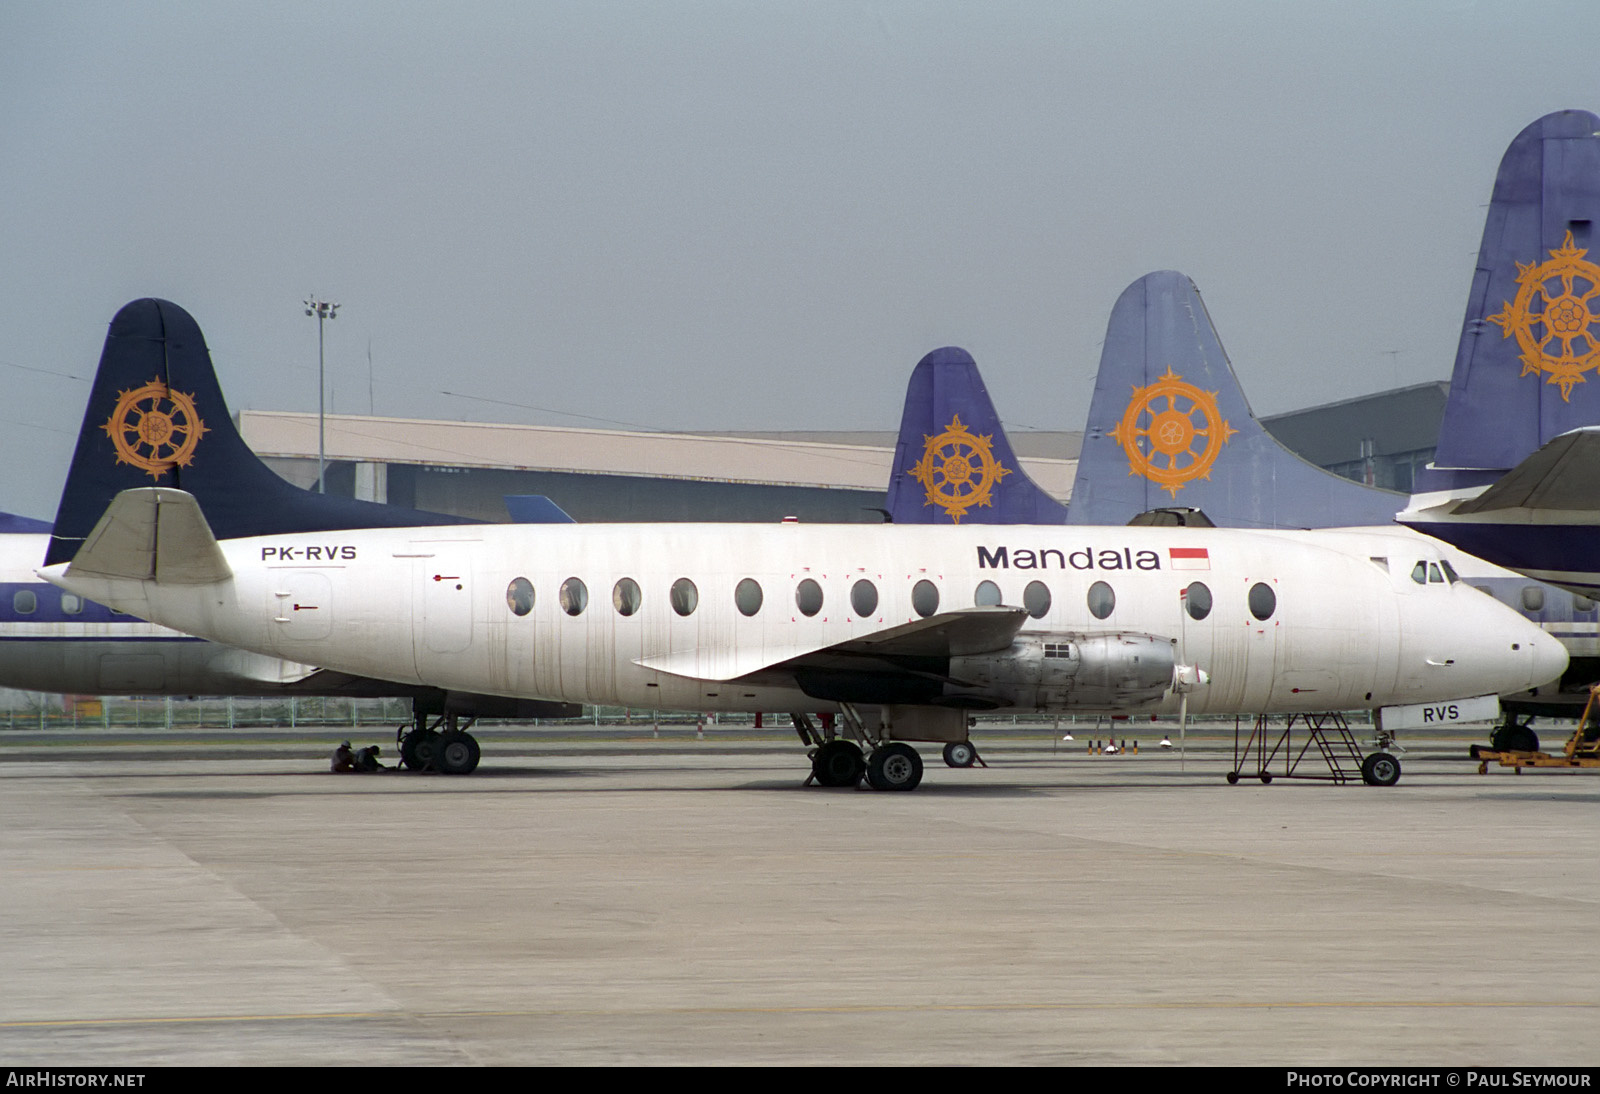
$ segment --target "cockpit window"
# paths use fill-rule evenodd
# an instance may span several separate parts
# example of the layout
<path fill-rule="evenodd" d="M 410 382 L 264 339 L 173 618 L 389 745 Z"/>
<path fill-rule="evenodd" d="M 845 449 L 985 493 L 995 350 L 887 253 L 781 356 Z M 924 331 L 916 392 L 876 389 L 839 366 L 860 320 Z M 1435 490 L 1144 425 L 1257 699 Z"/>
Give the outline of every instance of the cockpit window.
<path fill-rule="evenodd" d="M 1428 569 L 1428 578 L 1430 583 L 1444 583 L 1444 578 L 1438 565 L 1434 564 L 1429 564 Z"/>
<path fill-rule="evenodd" d="M 1448 583 L 1453 584 L 1457 583 L 1460 579 L 1458 574 L 1447 560 L 1441 560 L 1440 564 Z"/>
<path fill-rule="evenodd" d="M 1419 560 L 1412 569 L 1411 574 L 1411 579 L 1418 584 L 1426 584 L 1427 578 L 1427 568 L 1425 562 Z"/>

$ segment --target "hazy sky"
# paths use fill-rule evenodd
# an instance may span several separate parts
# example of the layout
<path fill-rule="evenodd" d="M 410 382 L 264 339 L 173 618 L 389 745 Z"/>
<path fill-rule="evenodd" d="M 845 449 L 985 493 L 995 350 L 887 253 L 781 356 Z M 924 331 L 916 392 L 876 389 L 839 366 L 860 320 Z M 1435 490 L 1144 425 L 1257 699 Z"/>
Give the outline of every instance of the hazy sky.
<path fill-rule="evenodd" d="M 156 295 L 184 305 L 205 331 L 233 409 L 315 409 L 317 330 L 300 303 L 311 292 L 343 305 L 327 334 L 332 410 L 367 413 L 376 414 L 676 429 L 894 428 L 910 369 L 927 350 L 954 343 L 974 353 L 1009 428 L 1081 429 L 1110 306 L 1127 283 L 1154 269 L 1179 269 L 1196 279 L 1257 412 L 1276 412 L 1448 376 L 1493 175 L 1506 144 L 1527 123 L 1556 108 L 1600 108 L 1600 43 L 1591 0 L 1311 2 L 738 2 L 174 3 L 3 0 L 0 10 L 0 459 L 8 469 L 0 509 L 51 517 L 109 319 L 128 299 Z"/>

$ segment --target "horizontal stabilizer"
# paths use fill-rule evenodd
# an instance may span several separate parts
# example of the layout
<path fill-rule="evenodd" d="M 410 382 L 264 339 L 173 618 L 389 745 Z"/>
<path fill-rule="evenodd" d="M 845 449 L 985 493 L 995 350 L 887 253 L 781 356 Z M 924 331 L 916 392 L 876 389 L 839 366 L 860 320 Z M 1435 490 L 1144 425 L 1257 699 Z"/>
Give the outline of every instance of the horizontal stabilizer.
<path fill-rule="evenodd" d="M 67 571 L 68 575 L 154 581 L 159 584 L 208 584 L 229 580 L 233 575 L 194 497 L 182 491 L 158 487 L 145 487 L 119 492 L 88 536 Z"/>
<path fill-rule="evenodd" d="M 1147 511 L 1176 506 L 1199 508 L 1218 526 L 1245 528 L 1314 528 L 1388 523 L 1403 503 L 1403 496 L 1362 485 L 1326 472 L 1284 448 L 1254 417 L 1195 285 L 1185 274 L 1161 270 L 1136 280 L 1118 298 L 1109 322 L 1069 509 L 1069 524 L 1120 525 Z"/>
<path fill-rule="evenodd" d="M 1456 514 L 1462 515 L 1510 509 L 1565 511 L 1600 511 L 1600 492 L 1595 489 L 1600 479 L 1600 426 L 1592 426 L 1562 434 L 1524 460 L 1476 497 L 1468 499 L 1454 508 Z"/>
<path fill-rule="evenodd" d="M 963 349 L 948 347 L 929 352 L 917 365 L 909 381 L 886 502 L 890 521 L 897 524 L 1062 524 L 1066 519 L 1066 506 L 1052 498 L 1021 469 L 972 357 Z"/>
<path fill-rule="evenodd" d="M 691 679 L 727 681 L 781 665 L 798 666 L 823 655 L 846 657 L 946 657 L 987 653 L 1009 648 L 1028 615 L 1025 609 L 999 606 L 964 609 L 910 622 L 840 643 L 763 647 L 748 643 L 735 646 L 694 649 L 634 660 L 643 667 Z"/>

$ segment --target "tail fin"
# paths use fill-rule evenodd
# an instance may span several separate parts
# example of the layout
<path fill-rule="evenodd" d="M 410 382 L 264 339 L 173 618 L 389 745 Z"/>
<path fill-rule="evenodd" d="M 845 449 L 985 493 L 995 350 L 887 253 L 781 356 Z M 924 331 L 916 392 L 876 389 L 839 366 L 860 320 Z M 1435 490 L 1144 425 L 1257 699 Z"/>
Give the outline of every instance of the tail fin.
<path fill-rule="evenodd" d="M 1345 480 L 1310 464 L 1283 447 L 1254 418 L 1194 283 L 1180 272 L 1162 271 L 1146 275 L 1128 287 L 1117 300 L 1108 327 L 1069 510 L 1072 524 L 1123 524 L 1141 512 L 1168 506 L 1198 507 L 1218 526 L 1305 528 L 1388 524 L 1405 497 Z"/>
<path fill-rule="evenodd" d="M 1600 218 L 1600 119 L 1588 111 L 1570 110 L 1546 115 L 1525 128 L 1509 145 L 1499 168 L 1465 316 L 1434 465 L 1440 471 L 1428 476 L 1418 490 L 1469 484 L 1456 470 L 1498 472 L 1512 467 L 1559 434 L 1600 421 L 1600 253 L 1595 224 Z"/>
<path fill-rule="evenodd" d="M 468 520 L 309 492 L 289 484 L 264 465 L 238 435 L 221 392 L 202 333 L 192 317 L 175 303 L 145 298 L 124 306 L 112 320 L 56 518 L 45 564 L 69 561 L 119 491 L 154 486 L 175 487 L 193 495 L 216 538 L 373 527 L 475 523 Z"/>
<path fill-rule="evenodd" d="M 929 352 L 916 366 L 908 386 L 886 503 L 891 522 L 910 524 L 1060 524 L 1066 520 L 1066 507 L 1048 495 L 1021 470 L 972 357 L 963 349 L 948 347 Z"/>

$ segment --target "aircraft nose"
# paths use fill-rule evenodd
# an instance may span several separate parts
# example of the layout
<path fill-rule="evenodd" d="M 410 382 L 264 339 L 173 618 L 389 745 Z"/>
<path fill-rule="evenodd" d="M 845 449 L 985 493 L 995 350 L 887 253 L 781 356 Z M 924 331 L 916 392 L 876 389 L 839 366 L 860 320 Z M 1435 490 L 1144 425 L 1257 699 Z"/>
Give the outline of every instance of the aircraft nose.
<path fill-rule="evenodd" d="M 1569 660 L 1567 650 L 1555 639 L 1542 632 L 1533 644 L 1530 687 L 1535 687 L 1558 679 L 1566 670 Z"/>

